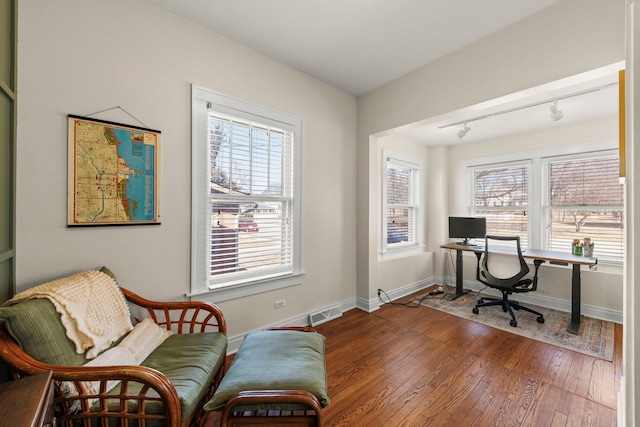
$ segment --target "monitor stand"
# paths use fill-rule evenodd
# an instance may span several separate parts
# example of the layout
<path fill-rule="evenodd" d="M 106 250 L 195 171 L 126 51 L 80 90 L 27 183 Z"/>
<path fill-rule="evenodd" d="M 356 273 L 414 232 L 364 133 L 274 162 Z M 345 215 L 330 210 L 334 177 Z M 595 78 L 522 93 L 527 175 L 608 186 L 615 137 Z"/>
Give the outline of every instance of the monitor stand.
<path fill-rule="evenodd" d="M 462 241 L 456 242 L 456 244 L 464 246 L 477 246 L 470 242 L 470 238 L 464 238 L 464 240 Z"/>

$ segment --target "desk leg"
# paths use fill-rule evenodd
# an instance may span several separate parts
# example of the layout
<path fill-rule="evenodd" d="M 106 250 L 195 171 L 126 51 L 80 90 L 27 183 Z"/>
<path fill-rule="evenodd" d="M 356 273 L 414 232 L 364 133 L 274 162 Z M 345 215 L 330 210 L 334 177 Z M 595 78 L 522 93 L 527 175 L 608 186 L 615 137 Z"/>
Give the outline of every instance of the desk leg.
<path fill-rule="evenodd" d="M 573 334 L 577 334 L 580 326 L 581 318 L 581 281 L 580 264 L 573 264 L 572 273 L 572 294 L 571 317 L 571 321 L 567 329 L 567 331 Z"/>
<path fill-rule="evenodd" d="M 446 300 L 453 300 L 471 291 L 463 288 L 463 265 L 462 250 L 456 250 L 456 290 L 454 294 L 450 294 L 446 296 Z"/>

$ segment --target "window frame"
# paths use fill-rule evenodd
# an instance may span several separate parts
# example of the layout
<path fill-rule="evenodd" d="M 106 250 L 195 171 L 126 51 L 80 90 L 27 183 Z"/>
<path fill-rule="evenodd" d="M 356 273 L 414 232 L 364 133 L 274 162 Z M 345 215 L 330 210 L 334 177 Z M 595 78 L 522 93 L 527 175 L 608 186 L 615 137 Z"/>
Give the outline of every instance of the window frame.
<path fill-rule="evenodd" d="M 220 93 L 194 84 L 192 88 L 192 142 L 192 189 L 191 204 L 192 214 L 191 237 L 191 291 L 187 296 L 211 294 L 217 302 L 238 298 L 302 283 L 301 243 L 302 239 L 302 175 L 301 171 L 302 151 L 302 119 L 293 115 Z M 232 280 L 229 285 L 212 287 L 207 273 L 208 267 L 209 247 L 212 238 L 208 234 L 210 217 L 210 188 L 209 165 L 210 159 L 208 139 L 208 112 L 209 108 L 217 112 L 259 123 L 280 128 L 293 133 L 293 190 L 291 214 L 292 220 L 292 267 L 290 272 L 272 277 L 249 278 L 242 281 Z"/>
<path fill-rule="evenodd" d="M 475 210 L 473 188 L 473 172 L 479 169 L 494 168 L 530 163 L 529 190 L 529 200 L 528 247 L 549 250 L 549 245 L 546 214 L 548 206 L 548 178 L 545 173 L 547 165 L 555 161 L 576 160 L 614 155 L 618 155 L 618 145 L 615 139 L 606 140 L 575 145 L 550 148 L 464 160 L 460 161 L 460 203 L 462 215 L 473 216 Z M 599 264 L 622 265 L 623 258 L 618 259 L 600 259 Z"/>
<path fill-rule="evenodd" d="M 424 219 L 423 214 L 424 210 L 422 193 L 424 172 L 422 159 L 417 157 L 384 148 L 382 151 L 381 174 L 382 179 L 381 204 L 381 223 L 380 256 L 384 259 L 390 256 L 400 256 L 411 254 L 424 248 L 423 223 Z M 412 170 L 412 173 L 418 173 L 418 178 L 411 181 L 418 187 L 409 189 L 411 199 L 406 206 L 413 211 L 413 221 L 416 227 L 414 241 L 400 242 L 389 244 L 387 241 L 388 206 L 387 199 L 388 186 L 387 175 L 389 162 Z"/>

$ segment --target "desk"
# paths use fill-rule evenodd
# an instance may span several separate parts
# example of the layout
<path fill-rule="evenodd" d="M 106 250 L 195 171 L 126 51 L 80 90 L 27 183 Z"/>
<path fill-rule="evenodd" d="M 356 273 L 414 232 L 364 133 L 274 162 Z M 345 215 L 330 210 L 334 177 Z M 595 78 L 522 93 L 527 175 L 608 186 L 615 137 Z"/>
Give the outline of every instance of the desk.
<path fill-rule="evenodd" d="M 572 287 L 571 320 L 567 331 L 574 334 L 578 334 L 581 318 L 581 281 L 580 266 L 585 265 L 591 267 L 597 264 L 597 258 L 590 258 L 557 251 L 548 251 L 532 249 L 526 249 L 523 253 L 524 258 L 534 259 L 548 261 L 552 264 L 563 265 L 572 265 Z M 448 299 L 454 299 L 464 294 L 470 291 L 463 288 L 463 266 L 462 255 L 464 251 L 473 252 L 479 257 L 484 251 L 484 247 L 478 246 L 470 246 L 453 243 L 440 245 L 439 247 L 456 251 L 456 289 L 455 294 L 451 295 Z"/>

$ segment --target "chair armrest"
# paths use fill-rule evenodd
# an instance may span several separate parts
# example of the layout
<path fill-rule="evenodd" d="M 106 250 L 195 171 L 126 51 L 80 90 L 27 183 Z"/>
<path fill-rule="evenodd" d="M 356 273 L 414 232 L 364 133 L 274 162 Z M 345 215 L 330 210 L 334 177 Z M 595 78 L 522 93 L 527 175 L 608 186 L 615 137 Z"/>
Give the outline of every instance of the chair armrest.
<path fill-rule="evenodd" d="M 181 407 L 179 398 L 171 381 L 162 373 L 154 369 L 142 366 L 61 366 L 42 363 L 23 352 L 19 346 L 9 335 L 4 328 L 0 327 L 0 352 L 3 359 L 10 365 L 13 376 L 18 378 L 43 372 L 51 371 L 56 391 L 55 403 L 62 409 L 63 413 L 57 416 L 58 421 L 73 420 L 83 420 L 90 425 L 90 419 L 99 417 L 121 419 L 164 419 L 167 426 L 179 426 L 181 422 Z M 155 402 L 162 402 L 164 413 L 156 414 L 146 413 L 147 409 Z M 115 380 L 122 381 L 114 389 L 118 393 L 107 394 L 107 383 Z M 98 394 L 92 394 L 84 382 L 96 382 L 99 389 Z M 107 401 L 116 401 L 120 401 L 115 410 L 113 403 L 107 406 Z M 91 409 L 95 400 L 99 401 L 99 409 Z M 68 389 L 72 383 L 77 391 L 71 394 Z M 130 387 L 136 383 L 141 385 L 137 387 Z"/>
<path fill-rule="evenodd" d="M 222 312 L 216 305 L 206 302 L 197 301 L 179 302 L 157 302 L 148 300 L 126 289 L 121 287 L 121 291 L 128 301 L 147 310 L 148 314 L 155 323 L 177 333 L 194 333 L 201 332 L 218 331 L 223 333 L 227 332 L 226 322 Z"/>

